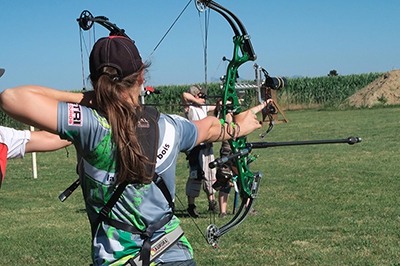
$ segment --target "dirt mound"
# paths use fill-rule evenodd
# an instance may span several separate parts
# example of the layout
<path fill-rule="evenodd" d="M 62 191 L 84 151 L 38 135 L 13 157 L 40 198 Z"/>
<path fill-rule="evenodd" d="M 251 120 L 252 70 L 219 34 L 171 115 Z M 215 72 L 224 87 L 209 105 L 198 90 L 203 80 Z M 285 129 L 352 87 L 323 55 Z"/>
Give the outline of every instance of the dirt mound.
<path fill-rule="evenodd" d="M 362 89 L 358 91 L 350 97 L 348 98 L 350 106 L 361 107 L 371 107 L 378 104 L 393 105 L 400 104 L 400 70 L 394 70 L 384 74 L 380 77 Z"/>

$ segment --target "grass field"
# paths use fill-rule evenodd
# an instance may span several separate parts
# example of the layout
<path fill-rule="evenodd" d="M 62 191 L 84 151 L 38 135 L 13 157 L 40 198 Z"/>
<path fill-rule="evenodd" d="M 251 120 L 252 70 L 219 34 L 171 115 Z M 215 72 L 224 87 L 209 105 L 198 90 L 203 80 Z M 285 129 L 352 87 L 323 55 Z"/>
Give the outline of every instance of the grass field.
<path fill-rule="evenodd" d="M 208 245 L 202 235 L 210 222 L 221 225 L 229 220 L 216 218 L 206 212 L 208 206 L 204 192 L 196 202 L 202 217 L 194 222 L 183 213 L 186 206 L 184 187 L 188 171 L 184 157 L 180 156 L 177 172 L 177 195 L 184 205 L 177 202 L 177 213 L 181 218 L 184 231 L 195 251 L 197 265 L 400 265 L 400 211 L 399 204 L 400 178 L 399 107 L 388 108 L 336 111 L 304 110 L 284 112 L 291 122 L 284 124 L 278 124 L 264 141 L 282 141 L 336 139 L 358 136 L 362 137 L 362 142 L 356 145 L 336 144 L 266 148 L 253 151 L 260 156 L 251 166 L 252 170 L 262 172 L 263 176 L 255 208 L 258 212 L 258 216 L 249 216 L 241 225 L 222 237 L 219 248 L 215 250 Z M 66 150 L 38 154 L 38 179 L 33 179 L 31 173 L 31 155 L 27 155 L 25 160 L 9 160 L 6 179 L 0 191 L 0 265 L 90 265 L 90 234 L 81 193 L 79 189 L 62 204 L 57 196 L 76 179 L 74 149 L 69 147 L 69 158 Z M 252 141 L 257 141 L 258 132 L 248 137 Z"/>

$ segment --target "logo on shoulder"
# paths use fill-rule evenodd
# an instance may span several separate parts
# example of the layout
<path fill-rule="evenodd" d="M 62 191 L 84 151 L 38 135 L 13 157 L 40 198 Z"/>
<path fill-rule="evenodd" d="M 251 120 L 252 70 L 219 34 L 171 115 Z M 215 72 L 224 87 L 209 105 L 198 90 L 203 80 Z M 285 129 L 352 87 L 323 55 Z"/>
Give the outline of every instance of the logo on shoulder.
<path fill-rule="evenodd" d="M 82 126 L 82 110 L 80 105 L 78 104 L 68 103 L 68 125 L 71 126 Z"/>

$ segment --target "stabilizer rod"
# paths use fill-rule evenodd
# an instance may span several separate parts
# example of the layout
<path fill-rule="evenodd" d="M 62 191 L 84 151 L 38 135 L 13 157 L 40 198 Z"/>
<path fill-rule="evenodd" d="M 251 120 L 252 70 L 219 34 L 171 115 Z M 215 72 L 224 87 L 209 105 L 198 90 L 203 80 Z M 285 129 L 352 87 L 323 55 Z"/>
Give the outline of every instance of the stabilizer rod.
<path fill-rule="evenodd" d="M 59 197 L 58 197 L 61 202 L 64 202 L 76 189 L 80 184 L 80 179 L 78 178 L 75 182 L 70 185 L 64 192 L 59 195 Z"/>
<path fill-rule="evenodd" d="M 225 157 L 215 159 L 215 160 L 209 163 L 209 167 L 212 168 L 219 167 L 225 163 L 233 159 L 238 157 L 245 156 L 250 153 L 252 149 L 256 149 L 273 147 L 288 146 L 310 145 L 323 144 L 327 144 L 346 143 L 352 145 L 358 143 L 362 141 L 361 137 L 349 137 L 345 139 L 318 140 L 295 141 L 287 142 L 251 142 L 247 143 L 247 148 L 237 153 L 235 153 Z"/>
<path fill-rule="evenodd" d="M 248 143 L 249 148 L 253 149 L 262 148 L 274 147 L 283 146 L 289 146 L 306 145 L 325 144 L 346 143 L 350 145 L 361 142 L 362 141 L 361 137 L 350 137 L 346 139 L 319 140 L 298 141 L 286 142 L 252 142 Z"/>

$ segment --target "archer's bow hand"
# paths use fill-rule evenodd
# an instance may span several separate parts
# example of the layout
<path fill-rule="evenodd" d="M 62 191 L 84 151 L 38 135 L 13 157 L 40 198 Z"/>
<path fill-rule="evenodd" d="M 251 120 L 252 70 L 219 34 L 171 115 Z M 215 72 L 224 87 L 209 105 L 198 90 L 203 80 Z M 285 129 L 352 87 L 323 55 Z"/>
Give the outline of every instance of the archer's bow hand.
<path fill-rule="evenodd" d="M 239 132 L 237 137 L 245 136 L 249 134 L 255 130 L 261 128 L 261 126 L 258 120 L 257 119 L 257 113 L 261 111 L 264 107 L 264 104 L 260 104 L 248 110 L 243 112 L 236 115 L 234 115 L 234 122 L 238 124 L 240 128 L 240 132 Z"/>

